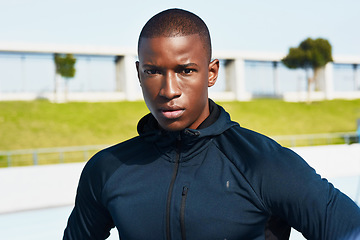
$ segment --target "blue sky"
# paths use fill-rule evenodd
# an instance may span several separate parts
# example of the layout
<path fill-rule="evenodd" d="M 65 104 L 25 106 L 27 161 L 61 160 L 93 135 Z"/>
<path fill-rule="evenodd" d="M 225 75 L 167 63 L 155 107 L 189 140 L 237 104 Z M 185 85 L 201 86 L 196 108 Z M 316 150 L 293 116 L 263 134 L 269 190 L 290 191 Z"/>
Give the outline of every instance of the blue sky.
<path fill-rule="evenodd" d="M 309 0 L 297 1 L 275 0 L 271 1 L 259 0 L 250 1 L 234 0 L 213 1 L 191 0 L 155 0 L 151 1 L 93 0 L 0 0 L 0 42 L 50 43 L 57 44 L 112 46 L 136 48 L 138 35 L 144 23 L 153 15 L 162 10 L 173 7 L 183 8 L 192 11 L 201 17 L 208 24 L 212 37 L 214 50 L 232 50 L 264 52 L 277 52 L 286 53 L 291 46 L 296 46 L 307 37 L 320 37 L 328 39 L 333 47 L 333 54 L 342 55 L 360 55 L 360 13 L 359 15 L 360 1 L 352 0 L 335 1 L 331 0 Z"/>

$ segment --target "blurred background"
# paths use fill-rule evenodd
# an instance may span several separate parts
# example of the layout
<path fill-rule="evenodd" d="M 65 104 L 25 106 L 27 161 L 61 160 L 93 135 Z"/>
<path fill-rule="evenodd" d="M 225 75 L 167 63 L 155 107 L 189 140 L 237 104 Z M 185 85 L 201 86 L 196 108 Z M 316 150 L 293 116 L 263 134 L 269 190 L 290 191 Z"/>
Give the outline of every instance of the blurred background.
<path fill-rule="evenodd" d="M 60 239 L 73 204 L 78 178 L 84 163 L 98 150 L 136 135 L 136 122 L 147 112 L 136 78 L 135 67 L 137 40 L 142 27 L 149 18 L 162 10 L 175 7 L 192 11 L 205 21 L 211 33 L 214 57 L 219 58 L 221 65 L 220 76 L 216 85 L 210 89 L 210 96 L 230 111 L 232 118 L 246 127 L 271 136 L 282 144 L 295 150 L 322 174 L 359 204 L 360 198 L 360 148 L 358 142 L 360 120 L 360 34 L 357 30 L 360 22 L 360 2 L 355 0 L 333 1 L 318 0 L 290 1 L 281 0 L 267 1 L 206 1 L 170 0 L 138 1 L 108 0 L 100 1 L 66 0 L 60 1 L 46 0 L 0 0 L 0 192 L 0 237 L 6 239 Z M 307 104 L 307 73 L 302 69 L 289 69 L 280 60 L 288 54 L 290 47 L 296 47 L 307 38 L 322 38 L 328 40 L 332 47 L 333 62 L 327 64 L 318 78 L 320 86 L 312 85 L 311 104 Z M 71 55 L 76 60 L 74 77 L 63 77 L 56 73 L 54 53 Z M 292 239 L 303 239 L 300 234 L 293 232 Z M 110 239 L 117 239 L 114 232 Z M 309 75 L 314 73 L 310 68 Z"/>

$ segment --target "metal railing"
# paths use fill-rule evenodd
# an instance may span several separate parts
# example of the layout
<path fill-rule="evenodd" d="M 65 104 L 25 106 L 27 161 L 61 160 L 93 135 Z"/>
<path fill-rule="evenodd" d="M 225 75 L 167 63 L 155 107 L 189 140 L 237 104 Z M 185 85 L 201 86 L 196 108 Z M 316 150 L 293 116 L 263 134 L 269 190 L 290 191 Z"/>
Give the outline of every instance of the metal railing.
<path fill-rule="evenodd" d="M 0 151 L 0 167 L 24 166 L 35 165 L 55 164 L 60 163 L 81 162 L 88 161 L 89 158 L 98 151 L 109 146 L 110 145 L 93 145 L 89 146 L 80 146 L 68 147 L 48 148 L 32 149 L 18 150 Z M 356 132 L 344 132 L 342 133 L 310 134 L 302 135 L 294 135 L 272 136 L 273 139 L 277 141 L 282 145 L 288 147 L 321 145 L 342 144 L 349 144 L 359 142 L 359 138 Z"/>
<path fill-rule="evenodd" d="M 313 134 L 291 135 L 272 136 L 272 138 L 284 146 L 288 147 L 305 146 L 325 145 L 340 144 L 350 144 L 359 142 L 359 137 L 357 132 L 341 132 L 339 133 L 333 133 Z"/>
<path fill-rule="evenodd" d="M 110 145 L 93 145 L 89 146 L 80 146 L 66 147 L 48 148 L 30 149 L 18 150 L 0 151 L 0 167 L 22 166 L 37 165 L 53 164 L 60 163 L 79 162 L 86 161 L 93 155 L 98 151 L 109 146 Z"/>

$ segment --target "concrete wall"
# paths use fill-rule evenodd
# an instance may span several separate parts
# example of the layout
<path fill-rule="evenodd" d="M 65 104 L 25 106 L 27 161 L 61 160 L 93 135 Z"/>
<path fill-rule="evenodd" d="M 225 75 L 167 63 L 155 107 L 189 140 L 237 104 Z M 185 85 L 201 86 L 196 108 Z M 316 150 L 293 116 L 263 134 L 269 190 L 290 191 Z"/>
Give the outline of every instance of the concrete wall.
<path fill-rule="evenodd" d="M 40 166 L 19 167 L 5 168 L 0 169 L 0 213 L 12 212 L 17 211 L 59 206 L 64 205 L 72 205 L 74 201 L 78 182 L 81 171 L 85 163 L 74 163 L 70 164 L 64 164 Z M 322 176 L 327 178 L 348 195 L 355 200 L 360 192 L 360 144 L 354 144 L 352 145 L 340 145 L 309 147 L 301 147 L 293 148 L 298 154 L 305 158 L 308 163 L 318 171 Z"/>
<path fill-rule="evenodd" d="M 0 200 L 0 213 L 10 212 L 42 208 L 73 204 L 79 179 L 80 173 L 85 163 L 73 163 L 71 164 L 47 165 L 41 166 L 18 167 L 4 168 L 0 169 L 0 191 L 1 195 Z"/>
<path fill-rule="evenodd" d="M 48 54 L 59 53 L 69 53 L 92 56 L 94 55 L 103 56 L 111 56 L 116 58 L 115 65 L 116 78 L 115 80 L 117 93 L 102 94 L 94 93 L 69 93 L 69 101 L 111 101 L 128 100 L 130 101 L 142 99 L 141 93 L 138 92 L 138 81 L 134 63 L 137 57 L 136 49 L 107 47 L 56 45 L 13 43 L 0 43 L 0 52 L 16 53 L 25 54 L 32 53 L 39 54 L 44 53 Z M 274 66 L 275 93 L 279 94 L 277 74 L 277 65 L 285 55 L 284 53 L 254 52 L 232 51 L 214 51 L 213 56 L 225 62 L 224 68 L 224 77 L 226 87 L 225 92 L 215 95 L 214 100 L 233 100 L 246 101 L 251 100 L 252 94 L 246 91 L 246 84 L 245 61 L 271 62 Z M 360 65 L 360 56 L 333 56 L 334 62 L 328 64 L 320 70 L 317 79 L 320 91 L 311 95 L 313 101 L 338 98 L 357 99 L 360 95 L 360 91 L 354 91 L 354 93 L 336 93 L 333 84 L 333 63 Z M 0 101 L 19 100 L 33 100 L 39 97 L 45 98 L 57 102 L 63 102 L 64 96 L 60 92 L 58 97 L 54 97 L 52 93 L 42 93 L 40 97 L 35 94 L 21 92 L 13 93 L 0 93 Z M 298 93 L 286 93 L 284 95 L 284 99 L 288 101 L 304 101 L 307 97 L 306 92 Z M 360 84 L 359 80 L 354 79 L 358 88 Z M 354 66 L 355 77 L 356 79 L 356 71 Z"/>

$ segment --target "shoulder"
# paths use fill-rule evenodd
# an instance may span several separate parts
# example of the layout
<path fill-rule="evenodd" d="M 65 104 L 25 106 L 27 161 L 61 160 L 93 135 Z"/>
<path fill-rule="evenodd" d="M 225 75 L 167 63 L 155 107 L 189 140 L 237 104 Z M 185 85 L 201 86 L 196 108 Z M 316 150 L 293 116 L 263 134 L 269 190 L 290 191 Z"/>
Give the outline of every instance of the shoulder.
<path fill-rule="evenodd" d="M 224 132 L 215 139 L 216 144 L 222 149 L 229 151 L 234 151 L 236 157 L 243 157 L 255 159 L 259 158 L 263 159 L 264 156 L 268 156 L 277 153 L 286 152 L 282 146 L 272 139 L 260 133 L 236 125 L 230 128 Z"/>
<path fill-rule="evenodd" d="M 112 167 L 120 165 L 124 163 L 130 159 L 130 155 L 133 159 L 133 157 L 142 152 L 142 150 L 146 149 L 153 146 L 146 141 L 145 141 L 143 137 L 138 136 L 104 149 L 95 154 L 88 162 L 89 167 L 93 167 L 97 168 L 100 167 L 101 169 L 105 168 L 109 165 L 112 165 Z"/>
<path fill-rule="evenodd" d="M 279 174 L 282 170 L 287 171 L 296 168 L 297 170 L 305 168 L 307 172 L 310 168 L 304 159 L 303 159 L 296 153 L 290 149 L 282 146 L 271 138 L 259 133 L 239 126 L 235 126 L 224 132 L 224 133 L 217 142 L 225 152 L 232 152 L 230 157 L 235 165 L 243 165 L 243 168 L 251 169 L 262 172 L 265 174 L 274 174 L 270 170 L 277 171 Z"/>
<path fill-rule="evenodd" d="M 89 171 L 93 169 L 97 171 L 100 169 L 104 171 L 108 168 L 114 168 L 114 166 L 121 165 L 124 161 L 123 156 L 130 154 L 135 151 L 136 152 L 140 146 L 139 145 L 139 141 L 141 141 L 138 136 L 133 138 L 125 141 L 109 147 L 101 150 L 94 155 L 88 162 L 85 167 L 85 170 L 89 170 Z"/>
<path fill-rule="evenodd" d="M 133 138 L 115 145 L 111 146 L 96 153 L 86 164 L 82 172 L 80 180 L 79 186 L 87 186 L 92 188 L 101 192 L 101 190 L 107 181 L 119 167 L 120 167 L 125 163 L 135 158 L 137 154 L 141 153 L 146 144 L 141 137 L 135 137 Z"/>
<path fill-rule="evenodd" d="M 305 160 L 296 153 L 290 149 L 282 146 L 270 138 L 259 133 L 237 126 L 226 131 L 216 142 L 217 146 L 237 168 L 257 193 L 263 198 L 269 196 L 276 195 L 280 196 L 295 187 L 297 187 L 299 182 L 304 182 L 320 178 L 312 168 L 307 164 Z"/>

